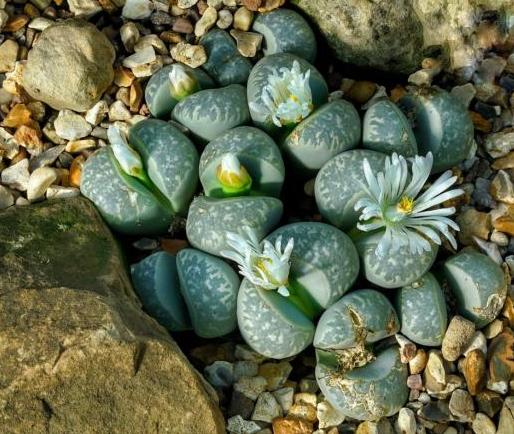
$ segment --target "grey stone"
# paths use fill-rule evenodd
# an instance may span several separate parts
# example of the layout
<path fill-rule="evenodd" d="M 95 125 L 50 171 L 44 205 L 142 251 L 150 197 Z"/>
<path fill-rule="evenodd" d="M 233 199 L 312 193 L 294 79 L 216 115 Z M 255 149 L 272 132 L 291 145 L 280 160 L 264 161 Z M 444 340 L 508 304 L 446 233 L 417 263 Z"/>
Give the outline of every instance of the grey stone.
<path fill-rule="evenodd" d="M 459 421 L 466 422 L 472 422 L 475 415 L 473 398 L 471 397 L 470 393 L 465 390 L 457 389 L 452 394 L 449 403 L 449 409 L 452 415 L 456 416 Z"/>
<path fill-rule="evenodd" d="M 261 428 L 256 422 L 244 420 L 240 415 L 229 418 L 227 422 L 227 432 L 234 434 L 254 434 L 261 430 Z"/>
<path fill-rule="evenodd" d="M 21 160 L 15 164 L 4 169 L 1 173 L 1 180 L 3 184 L 7 185 L 12 188 L 21 191 L 26 191 L 28 184 L 30 175 L 28 170 L 29 164 L 29 160 L 25 158 Z"/>
<path fill-rule="evenodd" d="M 240 392 L 250 399 L 256 400 L 260 393 L 266 391 L 267 383 L 266 379 L 260 376 L 254 377 L 243 377 L 238 380 L 234 385 L 234 389 Z"/>
<path fill-rule="evenodd" d="M 343 2 L 339 0 L 293 0 L 297 5 L 312 19 L 340 59 L 346 62 L 389 71 L 412 73 L 418 69 L 424 56 L 424 49 L 428 47 L 441 46 L 447 50 L 451 68 L 459 70 L 473 69 L 478 49 L 468 37 L 469 32 L 473 32 L 478 8 L 498 10 L 511 4 L 511 0 L 472 0 L 465 2 L 457 2 L 434 0 L 347 0 Z"/>
<path fill-rule="evenodd" d="M 111 83 L 114 77 L 114 73 L 112 65 L 115 57 L 115 50 L 106 36 L 93 25 L 80 20 L 73 19 L 60 22 L 46 28 L 29 52 L 23 75 L 23 85 L 26 91 L 35 99 L 46 103 L 55 109 L 71 109 L 77 111 L 86 111 L 99 100 L 103 93 Z"/>
<path fill-rule="evenodd" d="M 12 207 L 0 213 L 0 312 L 0 354 L 2 377 L 0 423 L 4 432 L 36 433 L 49 432 L 124 432 L 144 433 L 155 431 L 157 425 L 163 432 L 210 434 L 225 432 L 223 419 L 213 390 L 189 363 L 169 334 L 142 310 L 131 285 L 119 246 L 91 203 L 83 198 L 44 202 L 26 207 Z"/>
<path fill-rule="evenodd" d="M 263 392 L 258 396 L 253 413 L 251 419 L 256 421 L 260 421 L 270 423 L 276 418 L 282 416 L 282 409 L 280 405 L 275 398 L 272 393 L 268 392 Z"/>
<path fill-rule="evenodd" d="M 235 389 L 232 394 L 228 409 L 228 416 L 230 417 L 239 415 L 244 419 L 249 419 L 251 416 L 255 405 L 254 401 L 249 398 L 240 392 Z"/>
<path fill-rule="evenodd" d="M 477 413 L 475 419 L 473 420 L 472 427 L 474 434 L 496 434 L 496 427 L 491 419 L 486 415 L 482 413 Z"/>
<path fill-rule="evenodd" d="M 217 361 L 212 364 L 208 366 L 204 369 L 204 374 L 206 379 L 211 385 L 215 387 L 226 388 L 231 386 L 234 380 L 234 367 L 232 363 L 225 361 Z"/>
<path fill-rule="evenodd" d="M 496 434 L 510 434 L 514 432 L 514 397 L 510 396 L 505 399 L 504 405 L 501 411 L 499 419 L 498 428 Z"/>

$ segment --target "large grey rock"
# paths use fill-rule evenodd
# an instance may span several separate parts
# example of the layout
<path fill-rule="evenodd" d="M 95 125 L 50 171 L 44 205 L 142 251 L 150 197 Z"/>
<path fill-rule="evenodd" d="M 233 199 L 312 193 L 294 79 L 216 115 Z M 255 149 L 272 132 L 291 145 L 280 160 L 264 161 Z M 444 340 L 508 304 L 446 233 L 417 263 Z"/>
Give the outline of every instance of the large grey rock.
<path fill-rule="evenodd" d="M 142 311 L 130 284 L 118 246 L 91 203 L 82 197 L 11 209 L 0 213 L 0 363 L 0 425 L 2 433 L 101 433 L 111 432 L 136 433 L 157 432 L 210 434 L 224 432 L 224 424 L 213 390 L 194 369 L 164 329 Z"/>
<path fill-rule="evenodd" d="M 112 65 L 115 58 L 115 52 L 114 48 L 106 36 L 93 25 L 82 20 L 70 19 L 53 25 L 45 29 L 29 53 L 23 76 L 23 85 L 26 91 L 34 98 L 44 102 L 56 109 L 69 109 L 77 111 L 86 111 L 98 101 L 103 93 L 112 82 L 114 77 L 114 73 Z"/>
<path fill-rule="evenodd" d="M 475 20 L 481 10 L 497 10 L 512 3 L 511 0 L 468 0 L 464 1 L 442 0 L 318 0 L 291 0 L 313 20 L 341 60 L 346 62 L 394 72 L 409 73 L 419 69 L 426 47 L 441 46 L 449 51 L 451 66 L 456 69 L 467 66 L 469 56 L 473 57 L 476 48 L 471 36 L 476 25 Z"/>

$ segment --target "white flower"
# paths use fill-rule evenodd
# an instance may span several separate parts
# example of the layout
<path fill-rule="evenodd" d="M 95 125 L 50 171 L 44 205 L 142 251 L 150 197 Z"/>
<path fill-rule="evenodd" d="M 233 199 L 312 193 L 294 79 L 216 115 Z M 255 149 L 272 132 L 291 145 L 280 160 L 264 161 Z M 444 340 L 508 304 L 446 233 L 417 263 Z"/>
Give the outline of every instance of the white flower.
<path fill-rule="evenodd" d="M 263 88 L 261 97 L 263 105 L 251 103 L 253 110 L 263 113 L 278 127 L 285 125 L 298 123 L 308 116 L 313 111 L 312 95 L 309 83 L 310 70 L 308 70 L 302 75 L 299 64 L 295 59 L 291 69 L 284 67 L 280 69 L 280 75 L 275 70 L 268 78 L 268 82 Z"/>
<path fill-rule="evenodd" d="M 246 236 L 242 236 L 235 233 L 227 233 L 227 242 L 233 250 L 220 251 L 221 255 L 228 259 L 235 261 L 239 266 L 240 274 L 245 277 L 256 286 L 268 290 L 277 290 L 279 294 L 286 297 L 290 295 L 287 287 L 290 268 L 290 258 L 294 243 L 292 237 L 282 251 L 282 236 L 278 237 L 274 246 L 267 240 L 263 241 L 261 246 L 253 230 L 246 226 L 243 229 Z"/>
<path fill-rule="evenodd" d="M 362 185 L 367 195 L 355 204 L 355 210 L 363 210 L 358 220 L 365 221 L 357 224 L 358 230 L 369 231 L 385 228 L 384 233 L 376 249 L 376 254 L 380 256 L 407 246 L 413 254 L 431 250 L 429 240 L 439 245 L 442 243 L 439 233 L 445 236 L 454 248 L 456 248 L 456 240 L 449 230 L 450 227 L 458 231 L 458 225 L 447 217 L 455 213 L 455 207 L 440 208 L 439 205 L 464 193 L 462 189 L 447 190 L 456 182 L 457 177 L 449 170 L 444 173 L 424 192 L 420 193 L 430 174 L 433 162 L 433 155 L 429 152 L 426 157 L 417 156 L 412 159 L 410 175 L 407 161 L 396 153 L 386 159 L 384 172 L 379 172 L 375 177 L 367 159 L 364 160 L 363 167 L 367 185 Z"/>
<path fill-rule="evenodd" d="M 122 168 L 128 175 L 140 178 L 144 178 L 144 173 L 143 164 L 140 156 L 134 149 L 130 147 L 126 139 L 125 134 L 121 132 L 119 128 L 112 125 L 108 128 L 107 133 L 108 139 L 115 157 Z"/>
<path fill-rule="evenodd" d="M 252 180 L 245 167 L 241 165 L 239 160 L 235 154 L 231 153 L 227 153 L 222 156 L 220 165 L 217 168 L 216 175 L 221 184 L 229 188 L 238 190 L 251 185 Z"/>
<path fill-rule="evenodd" d="M 172 65 L 172 68 L 169 74 L 170 86 L 170 90 L 171 96 L 175 99 L 179 101 L 192 94 L 199 90 L 199 85 L 197 79 L 193 75 L 193 74 L 186 70 L 183 65 L 177 63 Z"/>

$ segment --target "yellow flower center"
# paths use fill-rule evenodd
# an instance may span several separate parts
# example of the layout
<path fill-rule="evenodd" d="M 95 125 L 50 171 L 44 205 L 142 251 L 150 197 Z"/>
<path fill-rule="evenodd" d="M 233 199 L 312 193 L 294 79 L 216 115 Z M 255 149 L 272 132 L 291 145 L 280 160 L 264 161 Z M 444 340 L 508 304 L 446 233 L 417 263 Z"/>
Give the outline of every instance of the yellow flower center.
<path fill-rule="evenodd" d="M 408 214 L 412 212 L 414 205 L 414 199 L 410 197 L 406 196 L 403 196 L 397 205 L 397 211 L 401 213 Z"/>
<path fill-rule="evenodd" d="M 221 184 L 227 187 L 237 189 L 242 188 L 250 184 L 251 184 L 251 178 L 246 169 L 242 166 L 240 167 L 240 171 L 241 172 L 237 173 L 223 169 L 221 165 L 219 165 L 216 171 L 216 175 Z"/>

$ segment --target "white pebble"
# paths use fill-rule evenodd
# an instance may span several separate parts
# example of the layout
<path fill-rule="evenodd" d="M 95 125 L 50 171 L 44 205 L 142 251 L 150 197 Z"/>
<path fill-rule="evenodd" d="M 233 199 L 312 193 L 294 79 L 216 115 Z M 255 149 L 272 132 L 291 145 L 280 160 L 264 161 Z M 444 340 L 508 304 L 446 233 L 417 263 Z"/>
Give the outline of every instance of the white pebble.
<path fill-rule="evenodd" d="M 122 16 L 126 18 L 131 19 L 137 20 L 146 18 L 150 16 L 152 12 L 153 8 L 153 3 L 149 0 L 126 0 L 125 4 L 122 10 Z"/>
<path fill-rule="evenodd" d="M 73 187 L 67 187 L 56 185 L 51 185 L 46 192 L 47 199 L 61 199 L 75 197 L 80 194 L 80 189 Z"/>
<path fill-rule="evenodd" d="M 43 198 L 49 186 L 55 182 L 58 178 L 57 173 L 54 168 L 46 167 L 40 167 L 33 172 L 30 176 L 28 185 L 27 190 L 27 199 L 31 202 L 33 202 Z"/>
<path fill-rule="evenodd" d="M 204 12 L 200 19 L 196 23 L 194 32 L 197 37 L 200 37 L 207 33 L 208 30 L 212 28 L 215 24 L 217 19 L 217 10 L 213 7 L 208 7 Z"/>
<path fill-rule="evenodd" d="M 345 420 L 345 416 L 339 413 L 329 402 L 324 400 L 317 404 L 317 416 L 319 423 L 319 428 L 326 428 L 339 425 Z"/>
<path fill-rule="evenodd" d="M 104 100 L 100 100 L 90 109 L 86 113 L 85 117 L 86 121 L 95 126 L 102 122 L 105 116 L 109 109 L 107 104 Z"/>
<path fill-rule="evenodd" d="M 76 140 L 88 136 L 92 130 L 91 126 L 83 117 L 72 111 L 66 109 L 60 111 L 54 123 L 55 133 L 61 138 L 68 140 Z"/>
<path fill-rule="evenodd" d="M 482 351 L 485 356 L 487 353 L 487 341 L 485 335 L 480 331 L 476 331 L 471 340 L 467 348 L 466 348 L 463 353 L 465 357 L 466 356 L 472 351 L 476 349 L 478 349 Z"/>
<path fill-rule="evenodd" d="M 417 425 L 416 420 L 414 413 L 411 409 L 405 407 L 400 409 L 396 423 L 396 428 L 397 432 L 404 434 L 416 434 Z"/>
<path fill-rule="evenodd" d="M 4 169 L 1 174 L 1 179 L 2 183 L 10 187 L 19 191 L 26 191 L 27 189 L 30 176 L 28 169 L 29 165 L 29 160 L 26 158 L 21 160 L 17 163 Z"/>
<path fill-rule="evenodd" d="M 146 64 L 153 63 L 156 59 L 156 55 L 155 50 L 152 46 L 148 46 L 143 49 L 137 52 L 130 56 L 126 57 L 123 61 L 123 66 L 128 68 L 132 68 Z"/>
<path fill-rule="evenodd" d="M 233 17 L 232 13 L 228 10 L 222 10 L 218 12 L 218 19 L 216 25 L 221 29 L 226 29 L 230 27 L 232 25 L 233 21 Z"/>
<path fill-rule="evenodd" d="M 109 111 L 109 120 L 112 121 L 126 121 L 130 119 L 131 117 L 131 113 L 123 103 L 124 102 L 118 101 L 116 101 L 110 106 Z"/>
<path fill-rule="evenodd" d="M 140 37 L 140 33 L 135 23 L 131 22 L 127 22 L 121 26 L 120 31 L 120 36 L 123 44 L 125 48 L 128 52 L 132 52 L 134 49 L 135 44 L 136 44 Z"/>

